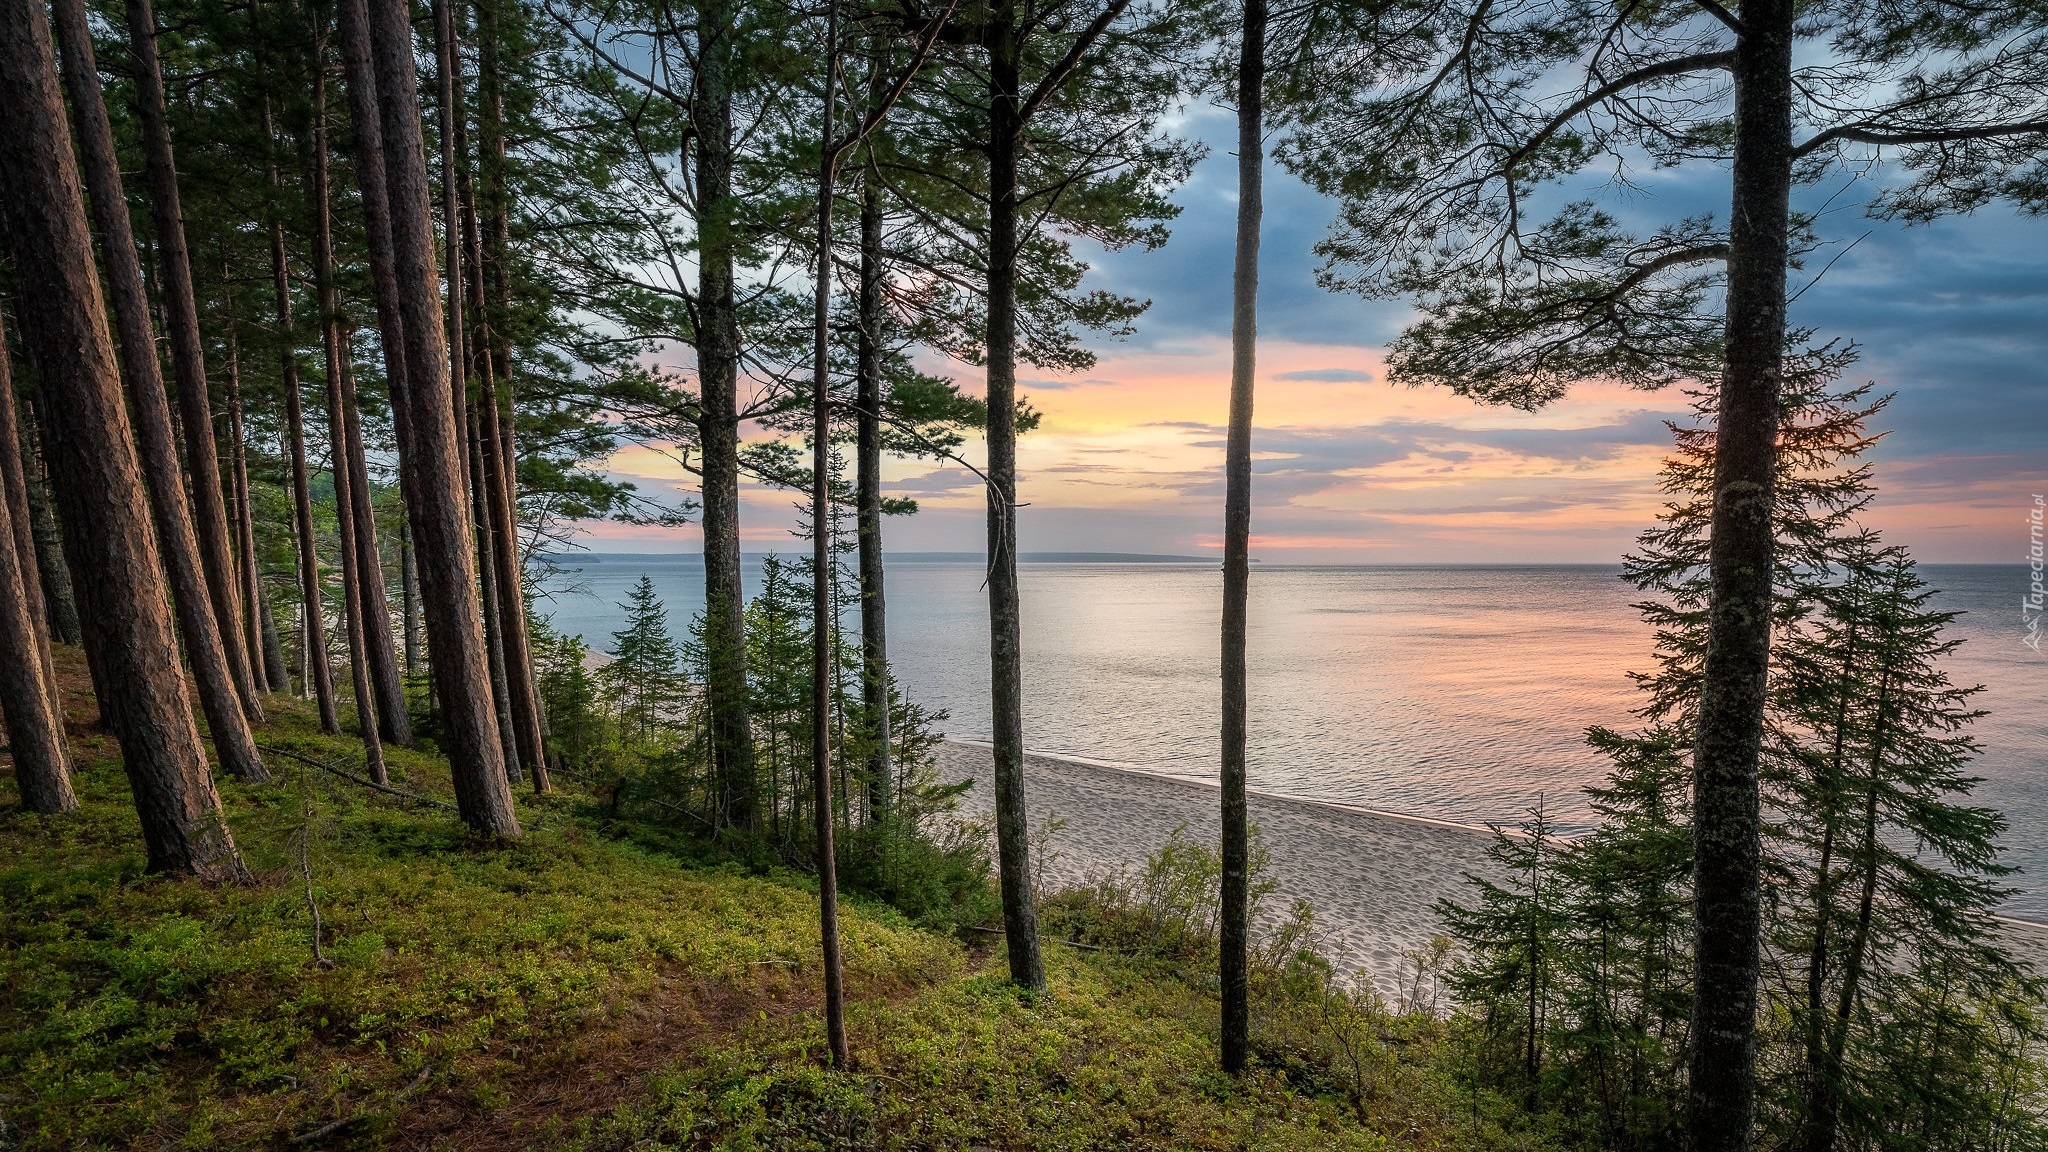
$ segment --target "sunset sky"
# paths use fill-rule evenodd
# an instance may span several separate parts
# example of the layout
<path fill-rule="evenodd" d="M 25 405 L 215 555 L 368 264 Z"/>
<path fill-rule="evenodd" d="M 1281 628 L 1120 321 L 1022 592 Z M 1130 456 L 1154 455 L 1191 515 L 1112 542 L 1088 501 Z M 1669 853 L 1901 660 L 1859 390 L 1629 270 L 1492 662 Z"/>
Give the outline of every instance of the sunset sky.
<path fill-rule="evenodd" d="M 1684 417 L 1686 397 L 1591 384 L 1538 414 L 1486 407 L 1448 394 L 1387 386 L 1381 349 L 1407 315 L 1403 306 L 1332 295 L 1315 286 L 1312 247 L 1331 218 L 1330 206 L 1275 166 L 1269 167 L 1262 273 L 1253 554 L 1267 562 L 1615 562 L 1659 508 L 1655 474 L 1671 443 L 1664 421 Z M 2031 493 L 2048 491 L 2048 222 L 1999 210 L 1914 230 L 1839 213 L 1831 224 L 1844 241 L 1865 234 L 1794 306 L 1793 321 L 1863 346 L 1858 375 L 1899 394 L 1881 425 L 1892 431 L 1875 453 L 1880 499 L 1870 521 L 1929 562 L 2011 562 L 2019 559 Z M 1200 108 L 1183 127 L 1216 143 L 1177 200 L 1185 208 L 1165 249 L 1105 254 L 1095 261 L 1093 284 L 1153 301 L 1131 341 L 1101 344 L 1098 366 L 1072 379 L 1022 372 L 1022 387 L 1045 418 L 1020 444 L 1021 547 L 1026 551 L 1213 552 L 1220 546 L 1222 443 L 1228 385 L 1228 319 L 1235 180 L 1228 115 Z M 964 468 L 891 463 L 889 493 L 916 497 L 923 510 L 886 525 L 889 548 L 910 551 L 980 551 L 983 498 Z M 1683 171 L 1656 175 L 1630 209 L 1651 221 L 1725 205 L 1725 175 Z M 790 550 L 791 494 L 753 487 L 743 495 L 747 551 Z M 696 551 L 695 528 L 659 530 L 592 524 L 583 542 L 596 551 Z M 611 471 L 656 496 L 691 491 L 695 483 L 658 452 L 632 447 L 611 460 Z M 945 370 L 976 389 L 980 371 L 956 364 Z"/>

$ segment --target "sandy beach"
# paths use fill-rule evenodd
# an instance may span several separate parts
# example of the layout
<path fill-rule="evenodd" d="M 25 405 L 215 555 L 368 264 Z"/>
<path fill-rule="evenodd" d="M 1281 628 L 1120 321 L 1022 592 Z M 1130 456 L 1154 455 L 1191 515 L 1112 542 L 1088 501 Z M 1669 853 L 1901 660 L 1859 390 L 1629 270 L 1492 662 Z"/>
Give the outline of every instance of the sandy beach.
<path fill-rule="evenodd" d="M 1250 814 L 1271 854 L 1271 876 L 1278 888 L 1265 904 L 1267 916 L 1283 915 L 1298 897 L 1313 903 L 1327 952 L 1342 973 L 1363 973 L 1390 998 L 1404 992 L 1410 974 L 1403 954 L 1424 944 L 1439 930 L 1433 907 L 1441 897 L 1471 898 L 1467 874 L 1491 875 L 1496 868 L 1485 855 L 1490 836 L 1484 829 L 1254 793 L 1249 799 Z M 1207 783 L 1035 753 L 1026 757 L 1027 804 L 1034 829 L 1055 816 L 1066 824 L 1052 839 L 1044 874 L 1056 886 L 1079 883 L 1121 868 L 1137 869 L 1179 826 L 1212 843 L 1219 836 L 1216 787 Z M 948 742 L 939 749 L 940 775 L 949 782 L 971 777 L 978 783 L 962 800 L 964 813 L 977 818 L 991 810 L 990 753 L 985 747 Z M 2039 965 L 2048 957 L 2048 927 L 2007 921 L 2014 949 Z"/>
<path fill-rule="evenodd" d="M 1271 855 L 1271 876 L 1278 888 L 1265 902 L 1267 918 L 1285 914 L 1297 898 L 1312 902 L 1328 953 L 1342 973 L 1364 972 L 1389 997 L 1405 988 L 1404 953 L 1423 944 L 1438 931 L 1433 905 L 1442 897 L 1467 898 L 1466 872 L 1491 873 L 1485 830 L 1258 794 L 1249 798 L 1250 815 Z M 1121 867 L 1136 869 L 1183 824 L 1193 835 L 1212 842 L 1219 836 L 1216 788 L 1208 784 L 1033 753 L 1026 760 L 1029 813 L 1034 829 L 1053 816 L 1065 821 L 1044 864 L 1046 878 L 1057 886 L 1083 882 Z M 978 783 L 962 800 L 966 812 L 979 818 L 992 807 L 987 748 L 948 742 L 939 753 L 941 776 L 949 782 L 972 776 Z"/>

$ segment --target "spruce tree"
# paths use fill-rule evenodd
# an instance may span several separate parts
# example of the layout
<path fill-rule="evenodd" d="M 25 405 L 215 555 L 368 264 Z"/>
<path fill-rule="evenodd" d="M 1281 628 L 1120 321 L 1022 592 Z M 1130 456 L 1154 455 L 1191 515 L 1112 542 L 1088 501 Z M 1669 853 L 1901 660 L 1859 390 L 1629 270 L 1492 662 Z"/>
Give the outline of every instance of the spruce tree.
<path fill-rule="evenodd" d="M 646 743 L 671 723 L 681 682 L 680 652 L 669 631 L 666 609 L 650 578 L 642 575 L 619 607 L 626 617 L 625 627 L 612 634 L 614 660 L 602 672 L 619 725 L 635 740 Z"/>

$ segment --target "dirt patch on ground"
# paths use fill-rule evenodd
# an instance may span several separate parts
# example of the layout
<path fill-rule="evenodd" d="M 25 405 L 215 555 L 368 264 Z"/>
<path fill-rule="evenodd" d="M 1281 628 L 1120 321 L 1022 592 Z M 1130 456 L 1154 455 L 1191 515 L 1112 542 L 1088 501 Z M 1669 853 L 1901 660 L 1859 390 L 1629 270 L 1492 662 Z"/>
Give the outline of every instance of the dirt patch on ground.
<path fill-rule="evenodd" d="M 654 993 L 623 1005 L 523 1060 L 510 1054 L 463 1070 L 463 1084 L 427 1090 L 406 1108 L 382 1141 L 386 1147 L 459 1152 L 526 1148 L 548 1130 L 606 1113 L 641 1094 L 649 1077 L 716 1046 L 751 1021 L 786 1017 L 816 1008 L 818 993 L 779 970 L 768 970 L 746 985 L 676 974 L 663 974 Z"/>

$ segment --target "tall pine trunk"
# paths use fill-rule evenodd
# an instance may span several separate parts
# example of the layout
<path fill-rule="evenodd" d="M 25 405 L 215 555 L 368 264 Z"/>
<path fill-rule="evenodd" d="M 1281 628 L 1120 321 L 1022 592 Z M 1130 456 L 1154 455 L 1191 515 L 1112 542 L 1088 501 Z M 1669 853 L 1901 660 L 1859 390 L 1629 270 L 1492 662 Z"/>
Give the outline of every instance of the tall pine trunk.
<path fill-rule="evenodd" d="M 364 218 L 372 286 L 394 428 L 401 458 L 400 487 L 405 488 L 404 459 L 409 453 L 409 410 L 403 334 L 389 220 L 390 211 L 378 97 L 364 0 L 343 0 L 337 7 L 337 24 L 355 143 L 354 167 Z M 377 575 L 366 587 L 370 610 L 365 617 L 375 624 L 365 632 L 372 659 L 371 673 L 384 735 L 390 742 L 408 746 L 412 740 L 409 708 L 391 637 L 380 562 L 374 530 L 357 543 L 364 572 Z M 357 405 L 351 400 L 346 414 L 349 423 L 350 459 L 360 520 L 374 525 Z M 404 621 L 408 629 L 406 674 L 415 671 L 417 622 L 409 610 Z"/>
<path fill-rule="evenodd" d="M 461 398 L 451 383 L 436 261 L 411 28 L 405 0 L 373 0 L 368 11 L 389 207 L 389 233 L 407 380 L 406 497 L 415 541 L 437 690 L 461 815 L 479 834 L 513 838 L 520 831 L 492 716 L 480 612 L 473 580 L 476 564 L 464 494 L 462 428 L 455 416 Z M 357 0 L 344 0 L 344 15 Z"/>
<path fill-rule="evenodd" d="M 870 820 L 886 824 L 893 802 L 894 778 L 887 647 L 887 613 L 882 532 L 881 434 L 883 309 L 882 280 L 884 273 L 881 191 L 870 150 L 862 182 L 856 385 L 856 524 L 862 641 L 862 708 L 871 747 L 866 767 Z"/>
<path fill-rule="evenodd" d="M 1247 784 L 1247 629 L 1251 503 L 1251 437 L 1255 382 L 1258 262 L 1262 220 L 1263 94 L 1267 10 L 1264 0 L 1244 0 L 1238 73 L 1238 209 L 1233 283 L 1232 372 L 1227 440 L 1221 656 L 1221 861 L 1220 958 L 1222 1023 L 1221 1064 L 1233 1075 L 1245 1069 L 1249 1044 L 1249 907 Z"/>
<path fill-rule="evenodd" d="M 825 40 L 826 70 L 823 91 L 816 215 L 812 398 L 812 470 L 811 513 L 813 571 L 810 717 L 812 794 L 819 887 L 827 1033 L 833 1067 L 845 1067 L 850 1060 L 845 1025 L 839 933 L 831 753 L 831 678 L 834 671 L 831 550 L 830 459 L 831 408 L 829 330 L 833 258 L 831 227 L 835 171 L 838 153 L 834 138 L 834 117 L 839 77 L 838 0 L 829 0 Z"/>
<path fill-rule="evenodd" d="M 704 43 L 699 60 L 694 150 L 698 202 L 699 270 L 696 346 L 699 380 L 702 528 L 706 591 L 705 623 L 706 687 L 715 778 L 717 819 L 720 825 L 745 829 L 754 826 L 755 763 L 748 702 L 739 516 L 738 405 L 739 335 L 735 279 L 737 208 L 732 188 L 733 144 L 732 86 L 735 81 L 737 20 L 731 0 L 699 0 L 697 10 Z"/>
<path fill-rule="evenodd" d="M 227 439 L 233 458 L 233 484 L 236 496 L 236 579 L 242 586 L 242 628 L 248 649 L 250 672 L 264 691 L 279 691 L 283 685 L 283 669 L 270 665 L 270 654 L 262 641 L 262 576 L 256 567 L 256 516 L 250 502 L 250 452 L 248 448 L 248 430 L 242 423 L 242 358 L 236 347 L 236 332 L 233 328 L 233 313 L 227 321 Z"/>
<path fill-rule="evenodd" d="M 0 492 L 13 541 L 15 559 L 20 571 L 20 592 L 34 631 L 34 651 L 53 698 L 57 690 L 47 611 L 36 560 L 36 545 L 30 506 L 27 469 L 24 463 L 4 316 L 0 318 Z"/>
<path fill-rule="evenodd" d="M 406 341 L 390 219 L 391 208 L 382 127 L 382 110 L 369 27 L 368 0 L 338 0 L 337 30 L 346 82 L 354 149 L 353 162 L 364 220 L 367 253 L 396 440 L 400 456 L 400 489 L 408 485 L 405 462 L 410 455 L 410 384 L 405 359 Z"/>
<path fill-rule="evenodd" d="M 519 571 L 508 466 L 504 460 L 493 338 L 488 322 L 484 244 L 474 182 L 467 164 L 467 130 L 461 91 L 452 92 L 456 168 L 452 184 L 458 196 L 463 250 L 468 261 L 465 279 L 470 327 L 466 340 L 476 386 L 472 409 L 472 485 L 478 525 L 480 567 L 485 596 L 485 621 L 508 756 L 516 780 L 524 770 L 545 774 L 537 697 L 526 655 L 524 613 L 518 593 Z"/>
<path fill-rule="evenodd" d="M 62 534 L 48 486 L 47 453 L 43 447 L 42 422 L 37 415 L 38 403 L 33 393 L 17 397 L 21 402 L 16 426 L 22 451 L 24 477 L 36 563 L 46 615 L 46 622 L 53 638 L 73 647 L 83 643 L 74 589 L 62 541 Z"/>
<path fill-rule="evenodd" d="M 78 805 L 70 783 L 70 765 L 64 735 L 61 704 L 35 586 L 38 578 L 32 568 L 33 542 L 26 523 L 26 498 L 20 487 L 18 451 L 14 445 L 11 367 L 6 347 L 4 326 L 0 326 L 0 470 L 6 483 L 5 501 L 0 501 L 0 707 L 21 800 L 30 811 L 51 814 L 73 811 Z"/>
<path fill-rule="evenodd" d="M 540 698 L 527 621 L 518 536 L 514 381 L 510 348 L 509 190 L 507 181 L 499 13 L 495 0 L 478 0 L 481 202 L 471 201 L 484 251 L 477 259 L 480 276 L 476 301 L 486 357 L 483 381 L 484 433 L 493 446 L 493 469 L 490 496 L 496 522 L 494 557 L 498 568 L 500 628 L 504 643 L 508 682 L 521 743 L 536 794 L 551 790 L 545 751 L 546 720 Z"/>
<path fill-rule="evenodd" d="M 1792 51 L 1794 7 L 1790 0 L 1760 0 L 1743 6 L 1733 65 L 1735 131 L 1726 305 L 1726 358 L 1719 394 L 1710 554 L 1710 618 L 1694 758 L 1695 916 L 1694 1003 L 1686 1125 L 1696 1152 L 1746 1152 L 1752 1143 L 1761 908 L 1759 763 L 1771 640 L 1774 544 L 1772 511 L 1784 348 L 1792 145 Z"/>
<path fill-rule="evenodd" d="M 1029 827 L 1024 795 L 1021 684 L 1021 630 L 1016 549 L 1016 284 L 1019 243 L 1018 164 L 1023 127 L 1019 114 L 1021 32 L 1015 0 L 1001 0 L 988 35 L 991 64 L 989 94 L 990 228 L 987 279 L 987 585 L 989 601 L 995 815 L 1001 892 L 1011 979 L 1027 988 L 1044 989 L 1045 977 L 1037 938 L 1029 858 Z"/>
<path fill-rule="evenodd" d="M 461 104 L 456 20 L 451 0 L 433 0 L 438 91 L 437 108 L 440 149 L 443 250 L 447 288 L 446 318 L 449 361 L 459 381 L 451 394 L 456 419 L 463 430 L 470 516 L 474 538 L 482 629 L 497 739 L 509 779 L 517 781 L 520 761 L 506 689 L 494 574 L 491 564 L 491 521 L 485 509 L 477 424 L 470 381 L 475 371 L 474 351 L 464 323 L 468 300 L 465 286 L 472 277 L 466 259 L 471 248 L 461 206 L 460 186 L 466 179 L 466 130 Z"/>
<path fill-rule="evenodd" d="M 401 525 L 401 610 L 405 649 L 405 667 L 408 675 L 416 675 L 420 657 L 420 637 L 421 625 L 418 612 L 418 576 L 409 523 Z"/>
<path fill-rule="evenodd" d="M 247 880 L 215 790 L 185 687 L 143 486 L 94 266 L 81 186 L 59 91 L 48 16 L 39 0 L 0 0 L 0 159 L 0 207 L 17 275 L 19 315 L 25 346 L 43 392 L 47 453 L 67 528 L 64 547 L 77 581 L 86 654 L 133 791 L 152 871 L 189 874 L 214 882 Z"/>
<path fill-rule="evenodd" d="M 355 548 L 368 674 L 375 697 L 381 734 L 390 742 L 404 747 L 412 743 L 410 718 L 393 635 L 361 425 L 360 408 L 352 372 L 345 363 L 341 382 L 346 459 L 355 530 Z"/>
<path fill-rule="evenodd" d="M 482 614 L 497 730 L 509 777 L 515 783 L 519 781 L 521 760 L 506 679 L 502 641 L 498 625 L 498 591 L 495 567 L 489 560 L 494 548 L 491 518 L 485 505 L 485 485 L 483 455 L 479 440 L 477 415 L 469 414 L 468 454 L 473 516 L 478 554 L 481 559 L 479 578 Z"/>
<path fill-rule="evenodd" d="M 283 228 L 274 211 L 269 227 L 275 315 L 281 339 L 280 382 L 285 401 L 286 439 L 290 462 L 300 588 L 302 657 L 305 671 L 305 687 L 316 699 L 322 730 L 334 735 L 340 732 L 326 640 L 308 469 L 304 440 L 302 399 L 297 372 L 296 340 L 291 305 L 289 270 Z M 267 99 L 263 116 L 266 138 L 274 140 Z M 272 190 L 281 190 L 282 183 L 274 164 L 269 175 Z"/>
<path fill-rule="evenodd" d="M 190 480 L 192 524 L 218 633 L 223 637 L 229 672 L 253 723 L 263 719 L 254 670 L 255 653 L 240 629 L 240 595 L 229 554 L 229 536 L 191 264 L 184 226 L 150 0 L 127 0 L 126 10 L 162 296 Z"/>
<path fill-rule="evenodd" d="M 1807 1112 L 1804 1145 L 1807 1152 L 1832 1152 L 1835 1137 L 1832 1101 L 1838 1091 L 1838 1069 L 1829 1061 L 1824 997 L 1830 960 L 1831 922 L 1835 913 L 1833 863 L 1841 813 L 1839 809 L 1846 753 L 1849 706 L 1856 677 L 1857 633 L 1853 625 L 1848 632 L 1839 679 L 1839 692 L 1831 751 L 1825 766 L 1825 808 L 1818 814 L 1823 823 L 1823 840 L 1816 864 L 1814 930 L 1807 960 L 1804 1042 Z"/>
<path fill-rule="evenodd" d="M 162 559 L 199 698 L 222 767 L 251 782 L 269 779 L 249 726 L 250 715 L 260 716 L 252 683 L 248 692 L 240 692 L 215 606 L 234 599 L 213 597 L 192 522 L 136 247 L 82 0 L 58 0 L 53 11 L 72 108 L 82 171 L 101 245 L 107 296 L 112 303 L 123 377 L 132 405 L 136 447 L 147 484 Z M 206 453 L 213 452 L 210 427 L 206 436 Z"/>
<path fill-rule="evenodd" d="M 374 531 L 374 524 L 360 519 L 348 431 L 349 381 L 352 355 L 350 333 L 334 281 L 326 100 L 326 31 L 316 31 L 313 48 L 312 187 L 315 217 L 314 262 L 326 376 L 331 468 L 334 483 L 344 599 L 344 626 L 347 634 L 353 694 L 369 775 L 380 785 L 388 780 L 380 739 L 376 702 L 370 683 L 366 632 L 374 625 L 367 611 L 366 576 L 362 569 L 359 536 Z"/>

